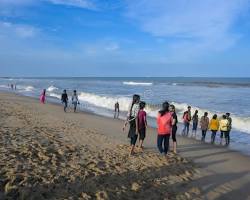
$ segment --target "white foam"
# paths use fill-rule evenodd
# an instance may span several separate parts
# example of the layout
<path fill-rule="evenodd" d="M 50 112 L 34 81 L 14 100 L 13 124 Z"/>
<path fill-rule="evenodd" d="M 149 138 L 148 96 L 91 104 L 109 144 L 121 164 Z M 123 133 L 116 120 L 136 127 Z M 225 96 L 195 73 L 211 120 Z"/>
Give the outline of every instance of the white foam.
<path fill-rule="evenodd" d="M 48 92 L 52 92 L 56 90 L 58 90 L 58 88 L 53 86 L 54 85 L 52 85 L 48 87 L 47 90 Z"/>
<path fill-rule="evenodd" d="M 150 82 L 135 82 L 131 81 L 129 82 L 123 82 L 124 85 L 135 85 L 146 86 L 150 86 L 154 84 Z"/>
<path fill-rule="evenodd" d="M 6 85 L 0 85 L 1 88 L 11 88 Z"/>
<path fill-rule="evenodd" d="M 59 94 L 51 93 L 50 92 L 49 96 L 54 97 L 60 99 L 61 99 L 61 96 Z"/>
<path fill-rule="evenodd" d="M 17 89 L 22 91 L 29 92 L 33 91 L 35 88 L 32 86 L 18 85 L 17 84 Z"/>

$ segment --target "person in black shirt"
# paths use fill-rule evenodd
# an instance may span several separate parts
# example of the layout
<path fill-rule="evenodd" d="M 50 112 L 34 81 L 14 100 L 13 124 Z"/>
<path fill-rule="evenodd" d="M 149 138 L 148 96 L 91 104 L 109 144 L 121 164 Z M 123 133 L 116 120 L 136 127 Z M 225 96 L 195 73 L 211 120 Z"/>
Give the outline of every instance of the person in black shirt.
<path fill-rule="evenodd" d="M 172 132 L 173 148 L 173 152 L 176 153 L 177 153 L 177 144 L 176 137 L 177 127 L 178 119 L 175 111 L 175 107 L 174 105 L 170 105 L 170 112 L 172 112 L 173 123 L 172 124 Z"/>
<path fill-rule="evenodd" d="M 64 112 L 66 112 L 66 110 L 68 103 L 68 96 L 66 92 L 66 90 L 64 90 L 62 96 L 61 95 L 61 100 L 64 105 Z"/>

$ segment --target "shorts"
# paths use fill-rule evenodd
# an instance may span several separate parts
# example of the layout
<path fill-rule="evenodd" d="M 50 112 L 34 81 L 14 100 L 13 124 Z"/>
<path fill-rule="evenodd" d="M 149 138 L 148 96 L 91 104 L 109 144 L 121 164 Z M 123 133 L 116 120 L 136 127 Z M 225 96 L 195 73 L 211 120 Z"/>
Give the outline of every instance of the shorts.
<path fill-rule="evenodd" d="M 137 141 L 138 135 L 136 133 L 134 136 L 130 138 L 132 140 L 130 141 L 131 145 L 135 145 Z"/>
<path fill-rule="evenodd" d="M 146 136 L 146 128 L 143 128 L 139 129 L 139 140 L 144 140 Z"/>

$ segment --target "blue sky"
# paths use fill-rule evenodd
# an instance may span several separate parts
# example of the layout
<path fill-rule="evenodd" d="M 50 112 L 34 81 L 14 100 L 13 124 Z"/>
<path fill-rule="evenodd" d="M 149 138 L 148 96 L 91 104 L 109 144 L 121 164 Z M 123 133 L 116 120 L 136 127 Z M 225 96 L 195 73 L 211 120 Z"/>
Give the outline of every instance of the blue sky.
<path fill-rule="evenodd" d="M 207 0 L 201 1 L 193 0 L 62 0 L 0 0 L 0 76 L 232 76 L 250 77 L 250 0 Z"/>

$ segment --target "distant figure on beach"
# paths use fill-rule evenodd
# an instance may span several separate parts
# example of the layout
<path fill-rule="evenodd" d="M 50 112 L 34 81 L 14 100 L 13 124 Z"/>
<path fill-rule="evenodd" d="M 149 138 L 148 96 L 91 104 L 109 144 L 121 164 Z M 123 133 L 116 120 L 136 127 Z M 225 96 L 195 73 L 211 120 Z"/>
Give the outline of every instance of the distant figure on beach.
<path fill-rule="evenodd" d="M 114 118 L 119 118 L 119 102 L 118 101 L 116 102 L 114 108 L 115 106 L 114 114 Z"/>
<path fill-rule="evenodd" d="M 184 135 L 188 136 L 189 132 L 189 128 L 191 119 L 191 106 L 188 106 L 188 110 L 184 112 L 183 117 L 184 129 L 183 127 L 182 135 Z"/>
<path fill-rule="evenodd" d="M 211 137 L 211 144 L 214 144 L 216 136 L 217 131 L 219 130 L 219 124 L 220 126 L 219 121 L 217 118 L 217 116 L 218 115 L 214 114 L 212 119 L 211 119 L 209 124 L 209 128 L 211 131 L 212 132 Z"/>
<path fill-rule="evenodd" d="M 79 104 L 79 102 L 77 92 L 75 89 L 73 92 L 72 99 L 72 103 L 74 107 L 74 111 L 75 113 L 77 108 L 77 104 Z"/>
<path fill-rule="evenodd" d="M 169 104 L 168 102 L 164 102 L 162 106 L 162 110 L 159 111 L 157 118 L 157 128 L 158 132 L 157 141 L 157 145 L 160 153 L 166 156 L 167 156 L 168 151 L 169 147 L 169 140 L 171 133 L 172 129 L 172 125 L 173 121 L 172 114 L 173 113 L 169 112 Z M 163 148 L 162 146 L 163 143 Z"/>
<path fill-rule="evenodd" d="M 125 122 L 123 128 L 123 132 L 125 129 L 128 122 L 130 124 L 129 133 L 128 131 L 128 136 L 130 139 L 131 148 L 130 152 L 130 156 L 134 154 L 135 152 L 134 150 L 136 142 L 137 142 L 138 134 L 139 134 L 138 119 L 139 108 L 140 96 L 136 94 L 134 96 L 133 94 L 133 99 L 131 105 L 129 106 L 129 110 L 126 121 Z"/>
<path fill-rule="evenodd" d="M 16 83 L 14 88 L 16 91 L 17 87 L 17 86 Z"/>
<path fill-rule="evenodd" d="M 172 114 L 173 121 L 172 124 L 172 132 L 173 148 L 173 152 L 176 153 L 177 153 L 177 142 L 176 138 L 177 126 L 178 120 L 177 115 L 175 110 L 175 106 L 174 105 L 170 105 L 170 111 Z"/>
<path fill-rule="evenodd" d="M 209 120 L 207 111 L 206 113 L 205 111 L 204 116 L 201 117 L 200 124 L 201 129 L 202 133 L 202 136 L 201 141 L 205 142 L 206 133 L 208 129 L 209 125 Z"/>
<path fill-rule="evenodd" d="M 11 89 L 13 90 L 14 89 L 14 85 L 12 83 L 11 85 Z"/>
<path fill-rule="evenodd" d="M 40 102 L 43 104 L 45 104 L 46 96 L 46 89 L 44 89 L 41 94 L 40 97 Z"/>
<path fill-rule="evenodd" d="M 230 134 L 232 127 L 232 118 L 230 117 L 230 113 L 226 113 L 227 118 L 229 123 L 228 130 L 228 146 L 230 143 Z"/>
<path fill-rule="evenodd" d="M 199 119 L 198 114 L 198 110 L 195 110 L 195 112 L 193 116 L 192 117 L 193 124 L 192 131 L 192 137 L 196 138 L 196 136 L 198 124 Z"/>
<path fill-rule="evenodd" d="M 230 144 L 229 143 L 228 139 L 229 125 L 229 120 L 228 120 L 226 115 L 223 115 L 221 120 L 220 121 L 220 128 L 221 134 L 220 138 L 221 138 L 220 142 L 221 146 L 222 144 L 223 137 L 225 137 L 226 145 Z"/>
<path fill-rule="evenodd" d="M 68 96 L 66 92 L 66 90 L 64 90 L 61 96 L 61 101 L 64 105 L 64 112 L 66 112 L 66 109 L 68 105 Z"/>
<path fill-rule="evenodd" d="M 143 150 L 143 142 L 146 136 L 147 121 L 146 116 L 146 111 L 145 113 L 144 109 L 146 105 L 146 103 L 142 101 L 139 104 L 140 109 L 138 115 L 138 124 L 139 140 L 139 146 L 140 150 Z"/>

